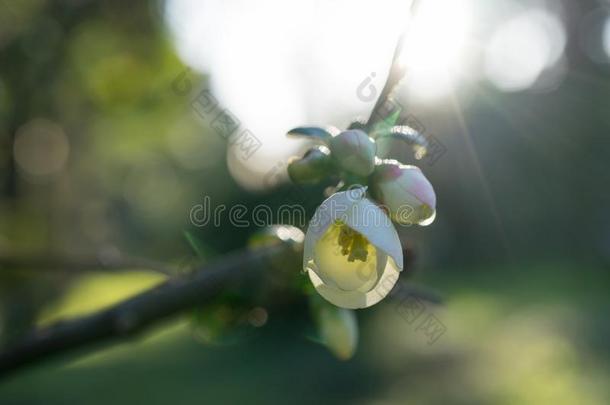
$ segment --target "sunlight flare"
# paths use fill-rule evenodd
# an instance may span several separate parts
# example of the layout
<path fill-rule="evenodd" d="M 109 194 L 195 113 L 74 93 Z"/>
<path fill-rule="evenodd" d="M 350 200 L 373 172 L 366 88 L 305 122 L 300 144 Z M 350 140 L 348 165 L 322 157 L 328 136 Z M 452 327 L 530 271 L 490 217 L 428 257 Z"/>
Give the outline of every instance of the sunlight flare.
<path fill-rule="evenodd" d="M 417 96 L 423 98 L 435 98 L 448 94 L 464 66 L 467 41 L 471 30 L 472 18 L 472 10 L 468 0 L 453 1 L 429 0 L 421 3 L 416 13 L 411 19 L 409 28 L 402 52 L 401 61 L 407 68 L 409 77 L 408 88 Z"/>

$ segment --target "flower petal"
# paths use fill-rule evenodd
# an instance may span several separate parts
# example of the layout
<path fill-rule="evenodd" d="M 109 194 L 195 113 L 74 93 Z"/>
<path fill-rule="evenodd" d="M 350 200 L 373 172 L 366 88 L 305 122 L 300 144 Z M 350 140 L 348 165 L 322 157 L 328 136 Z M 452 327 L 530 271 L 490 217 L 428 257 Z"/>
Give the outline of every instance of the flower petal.
<path fill-rule="evenodd" d="M 376 167 L 372 182 L 372 192 L 375 198 L 388 209 L 393 220 L 402 225 L 410 225 L 414 223 L 425 225 L 433 222 L 436 206 L 436 197 L 433 187 L 420 169 L 414 166 L 402 165 L 395 161 L 384 161 Z"/>
<path fill-rule="evenodd" d="M 354 204 L 348 212 L 344 222 L 351 228 L 360 233 L 368 239 L 370 243 L 386 253 L 389 256 L 398 264 L 401 272 L 403 259 L 402 250 L 402 246 L 397 232 L 391 220 L 385 212 L 378 206 L 370 200 L 366 198 L 361 198 L 358 202 Z"/>
<path fill-rule="evenodd" d="M 403 266 L 403 257 L 401 244 L 396 231 L 390 219 L 382 209 L 365 197 L 366 187 L 361 187 L 337 193 L 325 200 L 316 211 L 310 223 L 305 239 L 303 269 L 307 271 L 312 282 L 317 291 L 326 299 L 336 305 L 346 308 L 362 308 L 370 306 L 380 301 L 391 291 Z M 341 286 L 336 282 L 329 279 L 329 272 L 320 270 L 316 261 L 316 245 L 326 232 L 338 219 L 349 227 L 364 236 L 376 250 L 377 275 L 374 286 L 367 280 L 351 291 L 346 290 L 345 280 L 350 280 L 351 286 L 356 287 L 358 283 L 354 283 L 352 279 L 343 279 Z M 327 266 L 330 261 L 325 261 Z"/>
<path fill-rule="evenodd" d="M 352 309 L 364 308 L 369 307 L 377 303 L 387 296 L 394 286 L 398 279 L 400 270 L 394 261 L 389 259 L 379 281 L 373 289 L 367 292 L 341 290 L 323 282 L 316 272 L 310 269 L 308 272 L 309 277 L 317 292 L 323 297 L 332 303 L 340 307 Z"/>
<path fill-rule="evenodd" d="M 339 192 L 334 194 L 322 202 L 314 214 L 310 222 L 306 233 L 304 245 L 304 268 L 306 268 L 309 261 L 313 260 L 314 254 L 314 250 L 316 243 L 324 234 L 327 230 L 336 220 L 340 220 L 346 216 L 346 212 L 350 210 L 353 204 L 357 202 L 362 195 L 363 197 L 367 189 L 363 187 L 344 192 Z"/>

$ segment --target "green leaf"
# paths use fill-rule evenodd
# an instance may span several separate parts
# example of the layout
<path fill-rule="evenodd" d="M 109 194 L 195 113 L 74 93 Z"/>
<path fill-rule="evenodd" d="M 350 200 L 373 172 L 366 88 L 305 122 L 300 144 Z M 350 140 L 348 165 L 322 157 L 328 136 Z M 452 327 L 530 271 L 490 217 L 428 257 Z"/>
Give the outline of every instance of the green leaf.
<path fill-rule="evenodd" d="M 382 134 L 377 138 L 378 152 L 378 157 L 382 158 L 387 158 L 390 154 L 391 151 L 395 149 L 395 140 L 411 147 L 415 154 L 415 158 L 419 160 L 426 155 L 428 147 L 428 142 L 425 136 L 408 126 L 393 126 L 389 132 Z"/>
<path fill-rule="evenodd" d="M 357 347 L 359 334 L 356 315 L 353 310 L 337 307 L 323 299 L 315 293 L 310 298 L 310 307 L 312 312 L 312 316 L 316 324 L 318 335 L 316 341 L 326 346 L 331 353 L 341 360 L 348 360 L 353 356 Z"/>
<path fill-rule="evenodd" d="M 320 127 L 298 127 L 291 130 L 287 133 L 288 136 L 303 137 L 318 141 L 324 144 L 327 144 L 333 136 L 337 135 L 340 131 L 334 127 L 328 127 L 324 128 Z"/>
<path fill-rule="evenodd" d="M 391 129 L 389 133 L 381 136 L 405 142 L 410 145 L 416 145 L 424 147 L 428 147 L 428 142 L 425 136 L 408 126 L 404 125 L 402 126 L 395 126 Z"/>
<path fill-rule="evenodd" d="M 183 233 L 185 238 L 192 249 L 199 259 L 204 259 L 208 256 L 206 251 L 208 250 L 204 244 L 194 235 L 189 231 L 185 230 Z"/>
<path fill-rule="evenodd" d="M 400 108 L 396 108 L 393 112 L 381 121 L 375 124 L 370 134 L 369 135 L 374 139 L 384 135 L 389 134 L 400 118 L 401 110 Z"/>

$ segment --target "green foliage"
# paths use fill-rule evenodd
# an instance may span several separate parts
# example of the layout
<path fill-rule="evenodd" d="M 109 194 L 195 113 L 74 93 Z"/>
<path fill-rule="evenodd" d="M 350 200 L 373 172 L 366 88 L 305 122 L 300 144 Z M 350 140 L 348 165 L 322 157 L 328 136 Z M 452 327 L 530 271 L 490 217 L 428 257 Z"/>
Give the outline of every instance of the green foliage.
<path fill-rule="evenodd" d="M 298 127 L 288 131 L 287 135 L 295 137 L 302 137 L 319 142 L 324 144 L 328 144 L 332 137 L 338 133 L 337 129 L 333 127 L 321 128 L 323 127 Z"/>
<path fill-rule="evenodd" d="M 186 240 L 189 245 L 193 251 L 200 260 L 205 260 L 209 255 L 209 250 L 201 240 L 191 231 L 185 230 L 183 233 Z"/>
<path fill-rule="evenodd" d="M 401 112 L 401 108 L 396 108 L 387 116 L 375 123 L 369 135 L 374 139 L 380 136 L 385 135 L 390 133 L 392 129 L 397 123 L 400 117 Z"/>

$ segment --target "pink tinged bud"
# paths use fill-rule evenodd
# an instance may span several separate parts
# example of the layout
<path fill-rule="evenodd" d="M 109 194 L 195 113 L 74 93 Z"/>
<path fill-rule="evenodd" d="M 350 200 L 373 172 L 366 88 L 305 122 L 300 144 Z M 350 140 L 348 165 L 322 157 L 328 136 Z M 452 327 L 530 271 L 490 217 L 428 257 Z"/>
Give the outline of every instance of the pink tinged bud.
<path fill-rule="evenodd" d="M 387 162 L 376 167 L 372 185 L 372 191 L 379 203 L 387 208 L 392 219 L 399 224 L 408 225 L 415 223 L 425 226 L 433 222 L 436 208 L 436 196 L 432 186 L 420 169 L 414 166 L 401 165 L 396 162 Z"/>
<path fill-rule="evenodd" d="M 329 146 L 333 157 L 340 168 L 348 172 L 361 176 L 367 176 L 373 172 L 376 152 L 376 143 L 364 131 L 355 129 L 346 131 L 332 138 Z"/>

